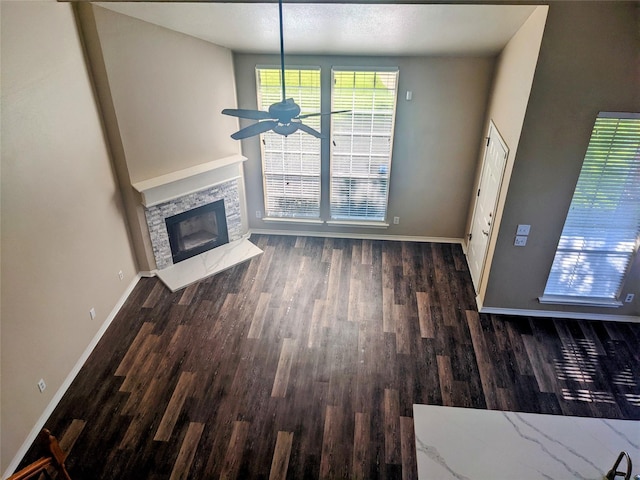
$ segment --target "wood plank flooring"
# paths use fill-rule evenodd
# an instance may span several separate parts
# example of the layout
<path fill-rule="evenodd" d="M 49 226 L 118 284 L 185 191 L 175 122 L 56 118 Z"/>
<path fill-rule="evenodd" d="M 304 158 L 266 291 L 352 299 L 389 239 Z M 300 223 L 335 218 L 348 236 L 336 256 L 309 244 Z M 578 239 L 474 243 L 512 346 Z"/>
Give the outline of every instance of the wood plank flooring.
<path fill-rule="evenodd" d="M 482 315 L 475 310 L 474 293 L 460 245 L 254 235 L 252 239 L 264 252 L 263 256 L 172 294 L 156 279 L 141 280 L 45 426 L 57 435 L 83 424 L 66 463 L 73 479 L 252 479 L 417 478 L 411 405 L 416 403 L 566 415 L 640 419 L 640 325 Z"/>

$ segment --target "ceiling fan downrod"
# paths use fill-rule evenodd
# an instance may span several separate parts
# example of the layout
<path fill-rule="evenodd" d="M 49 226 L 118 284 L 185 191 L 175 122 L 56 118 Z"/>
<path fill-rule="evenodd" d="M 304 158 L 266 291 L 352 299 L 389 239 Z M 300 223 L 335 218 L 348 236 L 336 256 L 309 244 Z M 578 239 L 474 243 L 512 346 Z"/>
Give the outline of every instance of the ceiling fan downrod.
<path fill-rule="evenodd" d="M 287 99 L 286 93 L 284 50 L 283 15 L 283 1 L 279 0 L 279 19 L 281 75 L 282 96 L 281 100 L 269 106 L 268 111 L 249 109 L 223 109 L 222 114 L 244 119 L 257 120 L 258 122 L 243 128 L 231 135 L 232 139 L 239 140 L 258 135 L 270 131 L 287 136 L 300 130 L 317 138 L 326 138 L 323 134 L 313 128 L 306 125 L 301 121 L 306 118 L 347 112 L 347 110 L 326 113 L 322 112 L 301 115 L 301 107 L 291 98 Z"/>
<path fill-rule="evenodd" d="M 280 44 L 280 49 L 281 71 L 282 79 L 281 77 L 282 89 L 282 99 L 283 103 L 286 99 L 285 82 L 285 75 L 284 52 L 283 29 L 283 11 L 282 0 L 279 0 L 279 22 Z"/>

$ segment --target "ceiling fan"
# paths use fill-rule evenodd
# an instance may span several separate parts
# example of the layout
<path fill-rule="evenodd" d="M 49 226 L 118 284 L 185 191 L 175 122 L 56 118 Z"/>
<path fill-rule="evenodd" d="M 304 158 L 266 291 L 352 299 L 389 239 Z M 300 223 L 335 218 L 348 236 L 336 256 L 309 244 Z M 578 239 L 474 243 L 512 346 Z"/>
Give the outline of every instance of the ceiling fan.
<path fill-rule="evenodd" d="M 272 130 L 276 133 L 286 136 L 300 130 L 319 138 L 325 138 L 322 134 L 313 128 L 301 122 L 303 119 L 315 116 L 326 115 L 348 112 L 347 110 L 325 113 L 316 113 L 300 115 L 301 109 L 295 102 L 293 98 L 286 98 L 285 80 L 283 29 L 282 0 L 279 0 L 280 51 L 282 88 L 282 100 L 271 105 L 267 112 L 259 110 L 243 109 L 223 109 L 222 114 L 250 120 L 258 120 L 258 122 L 242 129 L 230 136 L 234 139 L 238 140 L 254 136 Z"/>

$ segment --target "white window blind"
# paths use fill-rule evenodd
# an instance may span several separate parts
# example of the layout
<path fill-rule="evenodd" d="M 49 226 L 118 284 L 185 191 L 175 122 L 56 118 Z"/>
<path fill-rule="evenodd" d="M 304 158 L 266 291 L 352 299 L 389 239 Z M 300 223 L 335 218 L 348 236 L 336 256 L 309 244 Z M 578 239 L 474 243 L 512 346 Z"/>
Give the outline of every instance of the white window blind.
<path fill-rule="evenodd" d="M 385 70 L 359 71 L 334 68 L 332 72 L 332 111 L 349 109 L 348 113 L 332 115 L 331 181 L 330 194 L 331 220 L 371 221 L 380 222 L 386 219 L 388 198 L 397 92 L 398 69 Z"/>
<path fill-rule="evenodd" d="M 640 114 L 621 114 L 600 112 L 596 120 L 587 151 L 546 286 L 542 300 L 552 301 L 558 297 L 592 300 L 595 304 L 599 299 L 613 301 L 619 297 L 627 271 L 638 246 L 640 231 Z"/>
<path fill-rule="evenodd" d="M 298 131 L 286 137 L 270 131 L 262 134 L 262 159 L 265 205 L 266 217 L 318 219 L 320 215 L 320 140 L 308 134 Z M 300 107 L 302 114 L 320 112 L 320 67 L 286 69 L 285 73 L 287 98 L 293 98 Z M 258 109 L 268 110 L 269 106 L 282 100 L 281 73 L 279 67 L 264 67 L 256 66 Z M 305 118 L 304 123 L 320 131 L 320 116 Z"/>

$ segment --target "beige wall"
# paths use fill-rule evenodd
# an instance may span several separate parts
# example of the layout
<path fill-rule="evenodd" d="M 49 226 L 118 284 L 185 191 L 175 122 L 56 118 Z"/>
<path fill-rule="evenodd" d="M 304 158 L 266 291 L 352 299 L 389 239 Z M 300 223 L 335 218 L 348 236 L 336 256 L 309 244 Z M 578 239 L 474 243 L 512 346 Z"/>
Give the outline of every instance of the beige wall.
<path fill-rule="evenodd" d="M 235 119 L 220 114 L 221 109 L 235 105 L 235 87 L 231 50 L 221 47 L 99 7 L 93 7 L 109 84 L 132 183 L 136 182 L 238 153 L 238 144 L 228 136 L 237 125 Z"/>
<path fill-rule="evenodd" d="M 636 2 L 554 2 L 550 5 L 546 26 L 520 141 L 518 147 L 484 301 L 486 307 L 553 310 L 639 316 L 640 312 L 640 258 L 637 258 L 624 292 L 636 293 L 636 301 L 617 309 L 562 307 L 538 304 L 537 298 L 542 294 L 586 150 L 594 121 L 599 111 L 640 111 L 640 36 L 638 16 L 639 10 Z M 532 224 L 528 245 L 524 248 L 513 247 L 515 229 L 518 223 Z"/>
<path fill-rule="evenodd" d="M 121 297 L 136 277 L 136 269 L 123 217 L 120 194 L 112 171 L 70 4 L 47 2 L 1 2 L 2 138 L 1 217 L 2 222 L 1 305 L 1 410 L 2 438 L 0 472 L 4 472 L 60 387 Z M 39 393 L 36 384 L 41 377 L 48 383 L 44 393 Z M 91 321 L 88 310 L 96 308 L 97 318 Z M 122 281 L 117 277 L 120 269 L 125 274 Z"/>
<path fill-rule="evenodd" d="M 483 300 L 488 278 L 486 274 L 489 270 L 501 222 L 501 217 L 521 133 L 534 75 L 548 10 L 548 6 L 541 6 L 536 9 L 504 48 L 498 59 L 484 130 L 485 137 L 489 130 L 489 120 L 493 121 L 509 150 L 503 180 L 503 186 L 497 202 L 495 219 L 493 227 L 493 234 L 489 242 L 485 263 L 485 273 L 481 278 L 478 295 Z M 483 141 L 478 164 L 477 179 L 479 179 L 485 148 Z M 476 197 L 473 197 L 469 209 L 468 232 L 473 215 Z"/>
<path fill-rule="evenodd" d="M 257 219 L 255 215 L 256 210 L 264 211 L 259 140 L 255 137 L 242 141 L 243 152 L 249 159 L 245 164 L 248 209 L 250 213 L 250 228 L 286 231 L 311 231 L 324 233 L 390 235 L 453 238 L 463 238 L 474 177 L 487 100 L 495 59 L 484 57 L 419 57 L 379 58 L 312 56 L 287 56 L 287 65 L 316 65 L 322 67 L 322 100 L 326 112 L 330 107 L 330 66 L 399 66 L 399 87 L 388 217 L 400 216 L 400 224 L 384 229 L 333 227 L 322 225 L 311 226 L 274 224 Z M 279 58 L 274 56 L 235 54 L 235 63 L 239 108 L 256 108 L 255 65 L 279 65 Z M 328 140 L 323 141 L 323 176 L 328 179 Z M 413 101 L 405 101 L 406 90 L 413 91 Z M 329 119 L 325 117 L 324 132 L 329 129 Z M 328 212 L 324 212 L 324 218 L 328 218 Z"/>
<path fill-rule="evenodd" d="M 237 120 L 220 114 L 223 108 L 236 107 L 235 82 L 231 52 L 227 49 L 99 7 L 84 4 L 78 6 L 84 38 L 88 47 L 90 64 L 94 74 L 115 163 L 123 192 L 138 261 L 142 270 L 151 270 L 155 268 L 143 210 L 137 194 L 130 184 L 238 153 L 241 146 L 229 137 L 237 128 Z"/>

